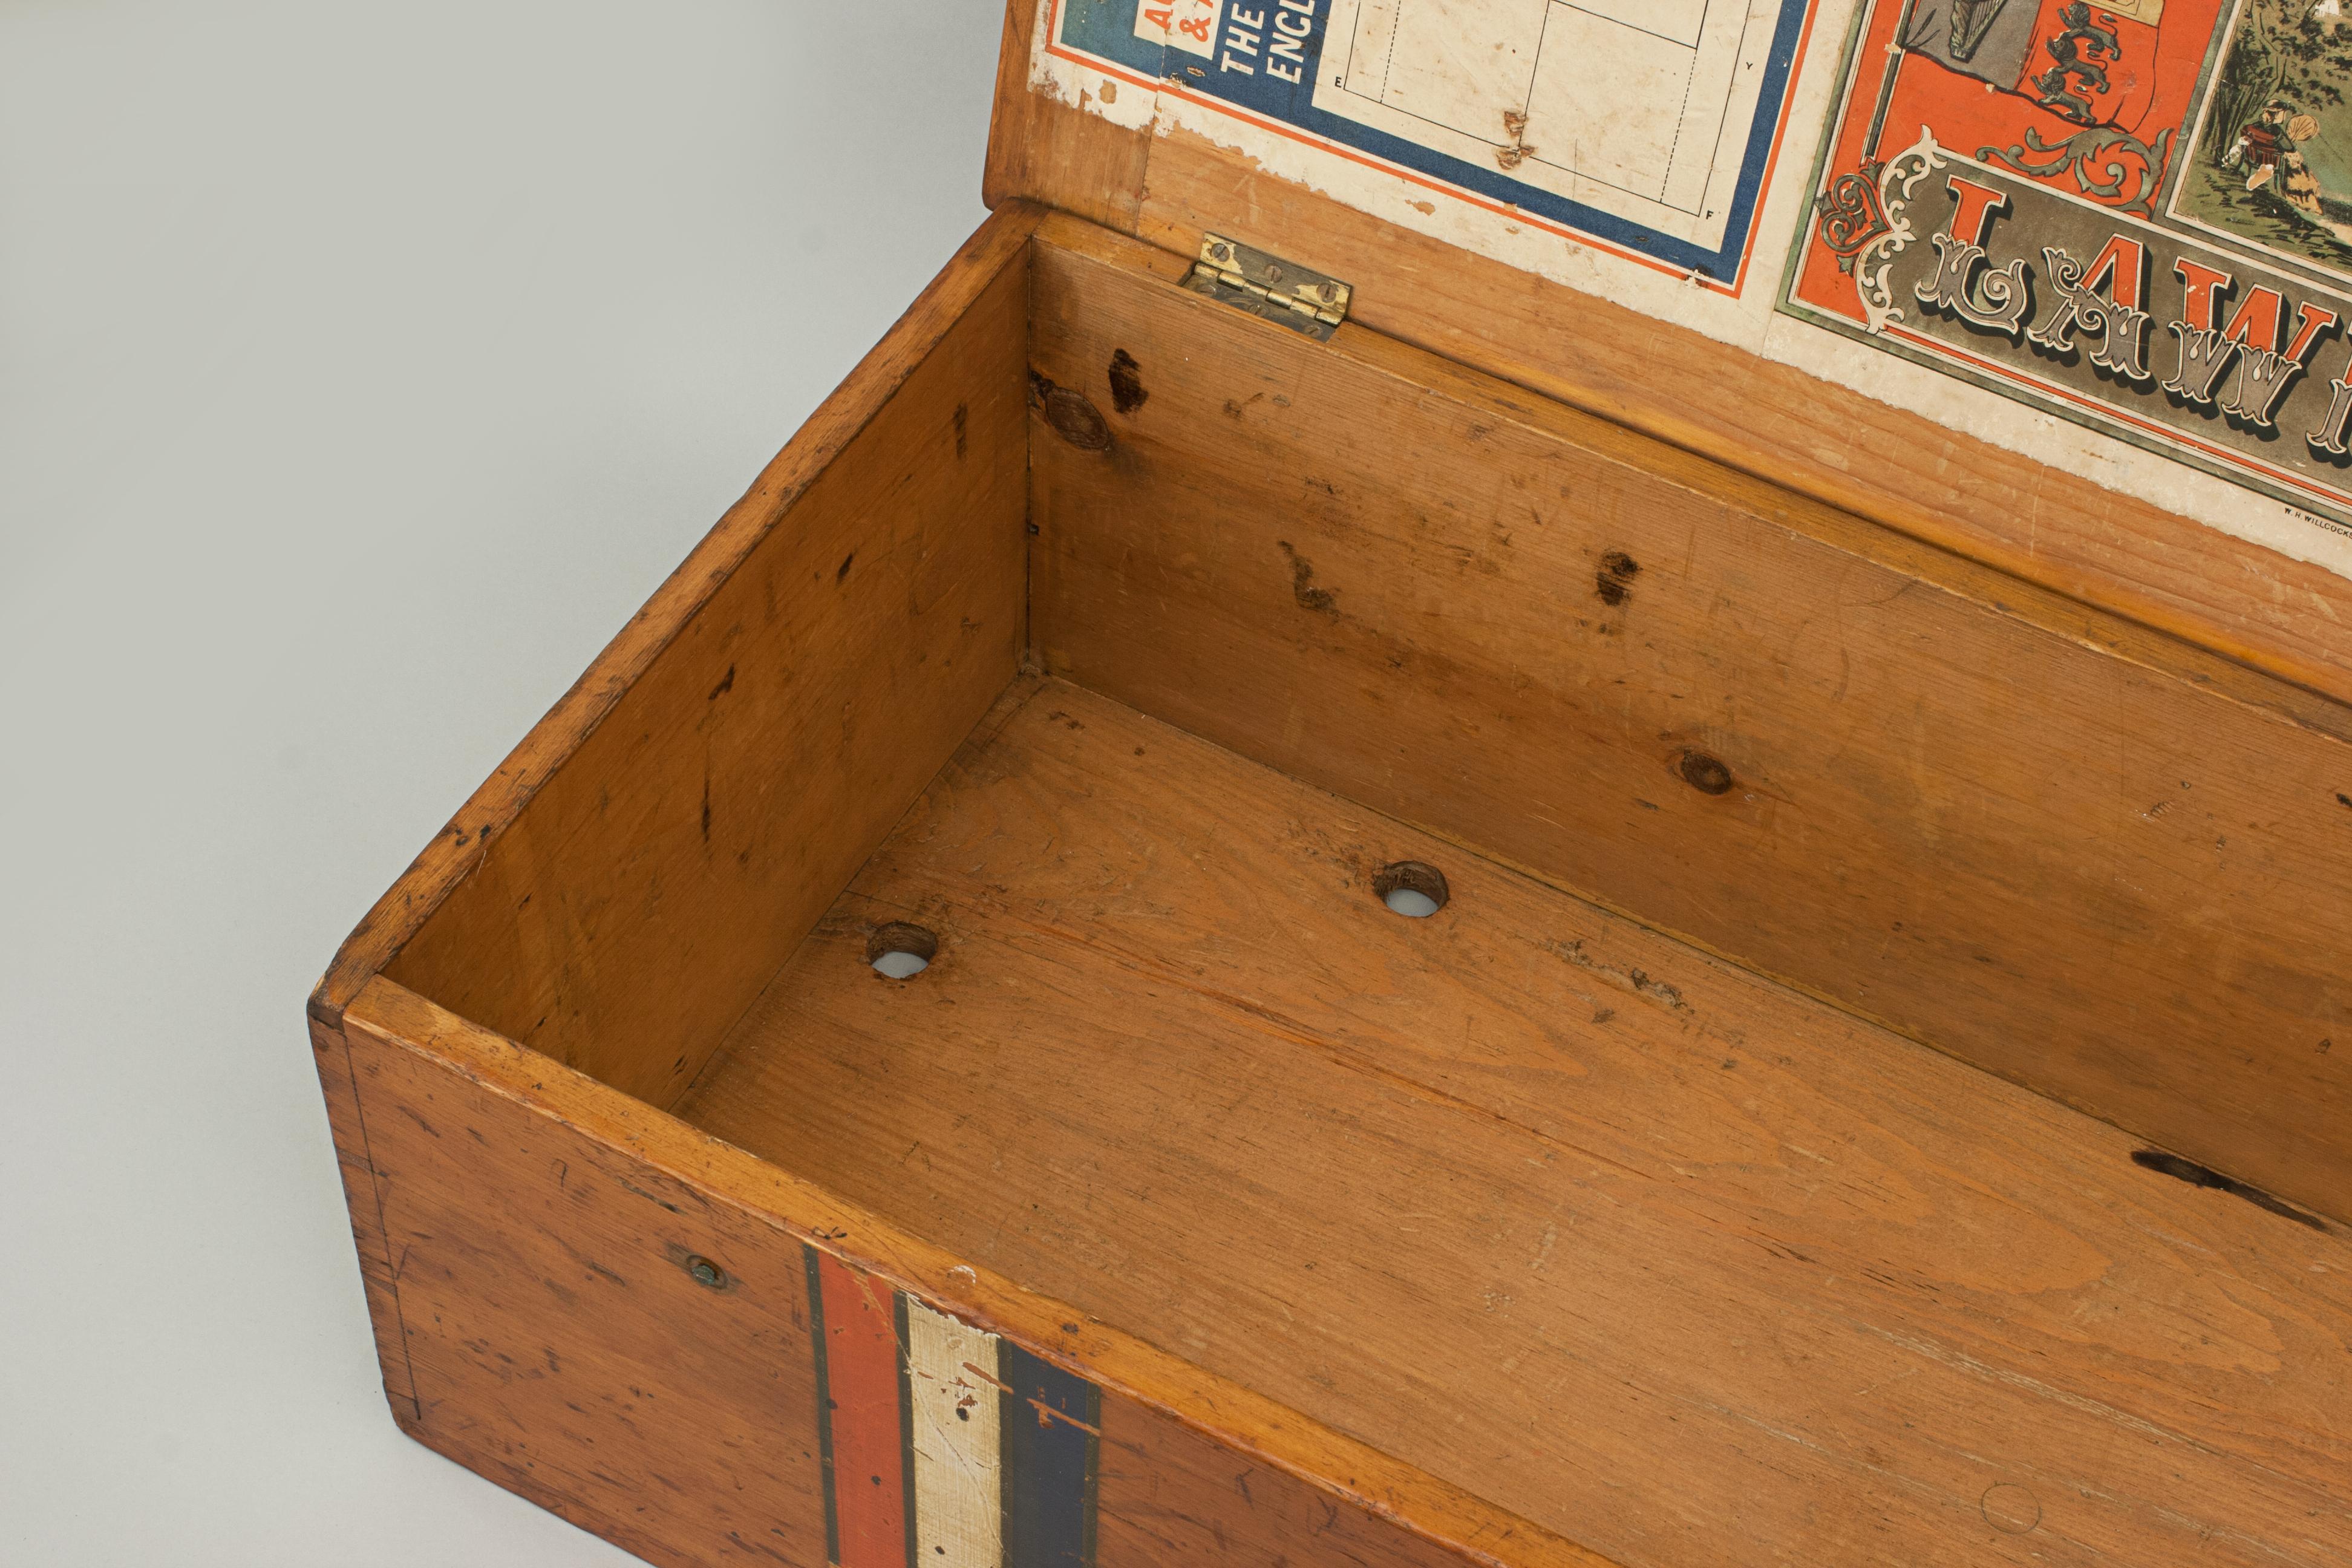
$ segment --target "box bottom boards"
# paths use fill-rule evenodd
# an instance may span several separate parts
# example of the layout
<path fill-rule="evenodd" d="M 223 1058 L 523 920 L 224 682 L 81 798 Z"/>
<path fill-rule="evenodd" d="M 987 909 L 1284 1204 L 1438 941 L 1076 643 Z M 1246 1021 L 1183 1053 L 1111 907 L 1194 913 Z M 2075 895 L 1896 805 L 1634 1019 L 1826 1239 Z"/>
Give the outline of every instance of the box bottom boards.
<path fill-rule="evenodd" d="M 782 971 L 676 1110 L 687 1121 L 971 1262 L 1278 1402 L 1521 1520 L 1629 1563 L 1745 1563 L 1762 1542 L 1826 1563 L 2093 1562 L 2100 1552 L 2325 1563 L 2352 1539 L 2352 1518 L 2324 1479 L 2341 1454 L 2352 1251 L 2339 1236 L 2151 1169 L 2128 1136 L 1663 937 L 1464 848 L 1296 782 L 1066 681 L 1018 680 Z M 1373 891 L 1381 869 L 1404 860 L 1438 868 L 1449 898 L 1429 920 L 1394 915 Z M 923 973 L 891 981 L 867 964 L 872 932 L 895 921 L 925 926 L 939 942 Z"/>

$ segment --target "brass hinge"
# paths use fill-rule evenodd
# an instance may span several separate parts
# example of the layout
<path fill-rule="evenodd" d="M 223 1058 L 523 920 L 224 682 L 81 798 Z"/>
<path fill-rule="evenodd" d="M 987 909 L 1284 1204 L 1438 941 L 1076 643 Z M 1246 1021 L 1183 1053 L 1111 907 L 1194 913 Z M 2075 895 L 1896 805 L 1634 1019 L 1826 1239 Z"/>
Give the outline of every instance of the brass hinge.
<path fill-rule="evenodd" d="M 1183 281 L 1184 287 L 1289 327 L 1319 341 L 1328 341 L 1346 315 L 1351 296 L 1349 284 L 1211 233 L 1202 238 L 1198 259 Z"/>

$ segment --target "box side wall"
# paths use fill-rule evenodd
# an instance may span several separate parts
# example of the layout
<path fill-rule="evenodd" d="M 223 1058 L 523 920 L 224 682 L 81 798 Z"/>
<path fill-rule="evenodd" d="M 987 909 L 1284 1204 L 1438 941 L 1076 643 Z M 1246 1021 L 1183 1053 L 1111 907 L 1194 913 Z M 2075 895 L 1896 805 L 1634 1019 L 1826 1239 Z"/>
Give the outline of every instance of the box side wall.
<path fill-rule="evenodd" d="M 1024 647 L 1026 261 L 1003 264 L 887 401 L 764 526 L 759 543 L 730 571 L 508 824 L 454 823 L 454 836 L 488 835 L 478 865 L 422 926 L 385 972 L 445 1005 L 658 1105 L 676 1098 L 772 973 L 1013 674 Z"/>
<path fill-rule="evenodd" d="M 1043 667 L 1263 762 L 1517 864 L 2299 1204 L 2344 1217 L 2352 1201 L 2352 774 L 2340 708 L 1958 560 L 1349 328 L 1322 346 L 1164 285 L 1159 252 L 1113 240 L 1088 255 L 1044 241 L 1038 247 L 1034 364 L 1045 377 L 1104 395 L 1116 356 L 1133 388 L 1104 448 L 1034 437 L 1034 636 Z"/>
<path fill-rule="evenodd" d="M 1044 1314 L 1034 1338 L 983 1305 L 916 1293 L 916 1304 L 1002 1336 L 1062 1385 L 1086 1393 L 1083 1492 L 1049 1495 L 1052 1508 L 1083 1501 L 1095 1568 L 1142 1568 L 1173 1560 L 1315 1568 L 1461 1568 L 1481 1559 L 1408 1529 L 1396 1516 L 1423 1512 L 1534 1568 L 1608 1568 L 1604 1559 L 1472 1503 L 1411 1471 L 1226 1385 L 1186 1396 L 1192 1420 L 1130 1391 L 1137 1366 L 1199 1377 L 1144 1347 L 1118 1340 L 1093 1364 L 1069 1346 L 1112 1340 L 1063 1307 L 948 1259 L 745 1155 L 379 982 L 356 1006 L 349 1049 L 348 1101 L 371 1129 L 367 1150 L 346 1150 L 359 1195 L 382 1194 L 378 1237 L 394 1261 L 370 1289 L 392 1383 L 414 1379 L 415 1396 L 392 1401 L 404 1427 L 436 1450 L 655 1563 L 828 1563 L 827 1455 L 888 1453 L 890 1445 L 852 1441 L 862 1411 L 851 1378 L 815 1354 L 824 1296 L 813 1290 L 811 1239 L 751 1194 L 730 1194 L 737 1179 L 791 1194 L 825 1240 L 821 1267 L 884 1300 L 912 1288 L 901 1270 L 944 1278 L 1013 1311 Z M 832 1533 L 843 1540 L 873 1479 L 835 1468 Z M 1016 1413 L 1066 1437 L 1081 1428 L 1014 1402 Z M 339 1146 L 359 1123 L 338 1121 Z"/>
<path fill-rule="evenodd" d="M 1005 64 L 1001 68 L 985 192 L 991 201 L 1029 199 L 1087 217 L 1189 258 L 1212 231 L 1350 282 L 1358 322 L 1698 453 L 2344 699 L 2352 700 L 2352 580 L 2178 514 L 1696 331 L 1407 229 L 1269 171 L 1254 154 L 1123 104 L 1117 121 L 1032 89 L 1029 67 L 1038 0 L 1008 0 Z M 1800 170 L 1782 168 L 1780 182 L 1801 181 Z"/>

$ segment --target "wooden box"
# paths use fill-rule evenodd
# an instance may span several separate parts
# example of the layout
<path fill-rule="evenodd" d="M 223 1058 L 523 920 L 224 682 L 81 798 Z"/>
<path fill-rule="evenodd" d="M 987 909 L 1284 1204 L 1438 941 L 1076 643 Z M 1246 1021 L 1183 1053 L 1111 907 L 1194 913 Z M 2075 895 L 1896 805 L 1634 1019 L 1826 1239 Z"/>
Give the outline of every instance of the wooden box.
<path fill-rule="evenodd" d="M 1013 6 L 991 163 L 992 218 L 357 929 L 309 1012 L 394 1415 L 418 1440 L 654 1563 L 1010 1568 L 2120 1564 L 2343 1568 L 2352 1548 L 2352 757 L 2340 581 L 1843 391 L 1373 220 L 1193 134 L 1131 130 L 1032 89 L 1032 5 Z M 1194 265 L 1214 235 L 1346 279 L 1353 300 L 1328 338 L 1277 324 Z M 2031 552 L 2015 532 L 2029 493 L 2048 530 Z"/>

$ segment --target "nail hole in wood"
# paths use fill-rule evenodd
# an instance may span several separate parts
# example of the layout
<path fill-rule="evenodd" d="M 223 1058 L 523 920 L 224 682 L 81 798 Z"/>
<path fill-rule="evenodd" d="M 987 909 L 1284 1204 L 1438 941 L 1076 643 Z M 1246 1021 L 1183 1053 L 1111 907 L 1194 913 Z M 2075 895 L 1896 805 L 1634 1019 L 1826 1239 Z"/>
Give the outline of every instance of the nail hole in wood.
<path fill-rule="evenodd" d="M 1117 349 L 1114 353 L 1108 374 L 1115 411 L 1122 416 L 1130 415 L 1147 402 L 1150 395 L 1140 380 L 1140 365 L 1125 349 Z"/>
<path fill-rule="evenodd" d="M 935 933 L 924 927 L 911 923 L 893 921 L 877 927 L 870 936 L 866 951 L 867 961 L 877 973 L 892 980 L 907 980 L 925 971 L 937 953 L 938 941 Z"/>
<path fill-rule="evenodd" d="M 1404 917 L 1419 919 L 1433 915 L 1449 902 L 1450 893 L 1444 876 L 1434 868 L 1418 861 L 1402 861 L 1384 866 L 1373 878 L 1372 889 L 1390 910 Z"/>
<path fill-rule="evenodd" d="M 698 1255 L 689 1255 L 685 1261 L 687 1271 L 698 1283 L 711 1289 L 725 1289 L 730 1282 L 725 1270 L 710 1259 Z"/>
<path fill-rule="evenodd" d="M 1595 577 L 1595 592 L 1604 603 L 1613 606 L 1623 603 L 1629 595 L 1628 584 L 1640 573 L 1641 567 L 1631 556 L 1621 551 L 1610 551 L 1601 557 L 1601 567 Z"/>
<path fill-rule="evenodd" d="M 1684 751 L 1678 764 L 1679 775 L 1692 787 L 1710 795 L 1719 795 L 1728 793 L 1733 787 L 1734 778 L 1727 765 L 1711 755 L 1695 751 Z"/>

